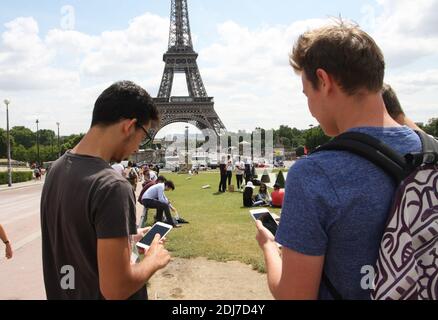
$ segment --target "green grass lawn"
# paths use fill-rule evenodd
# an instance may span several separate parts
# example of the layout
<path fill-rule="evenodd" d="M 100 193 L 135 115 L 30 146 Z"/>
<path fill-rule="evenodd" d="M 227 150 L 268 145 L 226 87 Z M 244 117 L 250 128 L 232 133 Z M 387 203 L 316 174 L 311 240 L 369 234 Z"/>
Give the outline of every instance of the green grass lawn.
<path fill-rule="evenodd" d="M 256 233 L 256 228 L 247 208 L 243 208 L 242 193 L 238 192 L 232 193 L 217 194 L 219 181 L 219 173 L 202 173 L 187 180 L 188 175 L 164 174 L 166 178 L 173 181 L 177 187 L 175 191 L 166 193 L 171 202 L 178 210 L 180 216 L 190 222 L 182 227 L 174 230 L 168 235 L 166 247 L 172 252 L 172 256 L 184 258 L 204 257 L 218 261 L 239 261 L 253 266 L 254 269 L 264 272 L 265 268 L 263 255 L 255 239 Z M 149 215 L 148 220 L 149 224 L 153 222 L 154 209 Z M 279 209 L 269 209 L 274 213 L 279 214 Z M 205 185 L 210 185 L 211 189 L 201 189 Z M 237 183 L 233 175 L 233 184 Z M 254 190 L 258 192 L 258 188 Z"/>

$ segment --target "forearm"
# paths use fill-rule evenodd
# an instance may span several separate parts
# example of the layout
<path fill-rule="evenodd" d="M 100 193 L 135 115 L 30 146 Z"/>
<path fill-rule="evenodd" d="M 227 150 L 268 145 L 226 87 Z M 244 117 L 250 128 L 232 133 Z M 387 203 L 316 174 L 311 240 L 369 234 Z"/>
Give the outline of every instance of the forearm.
<path fill-rule="evenodd" d="M 273 244 L 264 249 L 265 264 L 266 268 L 268 284 L 270 290 L 274 297 L 278 296 L 276 295 L 279 287 L 282 274 L 282 259 L 277 245 L 274 242 Z"/>
<path fill-rule="evenodd" d="M 154 275 L 157 270 L 152 264 L 150 260 L 145 259 L 141 263 L 132 265 L 131 270 L 129 282 L 130 282 L 134 293 L 135 292 L 136 292 L 146 285 L 146 282 Z"/>
<path fill-rule="evenodd" d="M 7 236 L 5 231 L 1 225 L 0 226 L 0 238 L 2 242 L 5 242 L 9 240 Z"/>
<path fill-rule="evenodd" d="M 131 265 L 129 270 L 126 270 L 125 276 L 119 278 L 117 282 L 117 278 L 112 280 L 112 288 L 106 288 L 106 291 L 101 288 L 103 296 L 108 300 L 125 300 L 129 298 L 138 291 L 145 286 L 147 281 L 152 277 L 156 270 L 150 263 L 144 261 L 138 264 Z"/>

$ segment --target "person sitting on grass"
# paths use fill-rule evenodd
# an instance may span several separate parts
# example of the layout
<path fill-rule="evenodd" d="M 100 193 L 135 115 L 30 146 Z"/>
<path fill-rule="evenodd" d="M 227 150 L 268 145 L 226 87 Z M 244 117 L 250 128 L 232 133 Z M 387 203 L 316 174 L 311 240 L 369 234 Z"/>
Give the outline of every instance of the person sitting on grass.
<path fill-rule="evenodd" d="M 259 190 L 259 193 L 256 195 L 254 204 L 252 205 L 255 206 L 269 206 L 272 200 L 266 185 L 265 183 L 261 183 Z"/>
<path fill-rule="evenodd" d="M 249 208 L 254 206 L 254 204 L 253 193 L 255 188 L 254 184 L 250 181 L 251 182 L 248 182 L 244 189 L 243 196 L 243 206 Z"/>
<path fill-rule="evenodd" d="M 276 208 L 282 208 L 283 203 L 284 199 L 284 189 L 281 189 L 280 185 L 279 184 L 275 184 L 274 186 L 274 190 L 271 194 L 272 201 L 271 202 L 271 207 Z"/>

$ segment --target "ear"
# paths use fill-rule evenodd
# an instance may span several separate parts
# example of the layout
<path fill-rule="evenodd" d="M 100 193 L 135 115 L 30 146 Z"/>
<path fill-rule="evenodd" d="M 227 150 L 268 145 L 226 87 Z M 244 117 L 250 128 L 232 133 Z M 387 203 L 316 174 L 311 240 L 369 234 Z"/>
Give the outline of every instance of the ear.
<path fill-rule="evenodd" d="M 317 69 L 316 73 L 319 83 L 320 88 L 323 92 L 327 94 L 332 88 L 334 83 L 333 84 L 333 80 L 331 77 L 325 70 L 320 68 L 321 69 Z"/>
<path fill-rule="evenodd" d="M 122 130 L 124 134 L 129 135 L 130 135 L 133 130 L 133 128 L 135 132 L 135 128 L 137 121 L 137 119 L 127 119 L 122 121 Z"/>

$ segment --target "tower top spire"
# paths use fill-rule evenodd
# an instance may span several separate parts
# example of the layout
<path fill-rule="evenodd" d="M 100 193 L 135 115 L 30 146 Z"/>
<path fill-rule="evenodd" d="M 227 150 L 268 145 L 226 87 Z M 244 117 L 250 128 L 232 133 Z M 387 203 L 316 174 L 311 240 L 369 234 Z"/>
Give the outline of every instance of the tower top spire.
<path fill-rule="evenodd" d="M 169 41 L 168 45 L 169 51 L 174 51 L 178 52 L 185 51 L 193 51 L 193 46 L 190 27 L 188 8 L 187 0 L 171 0 L 170 28 L 169 37 Z"/>

